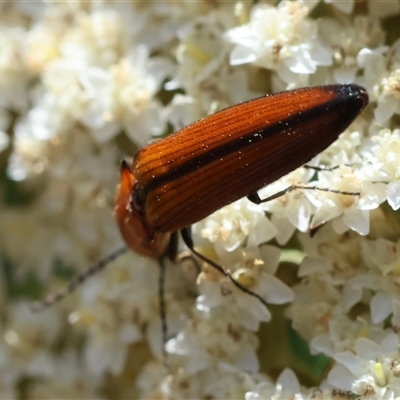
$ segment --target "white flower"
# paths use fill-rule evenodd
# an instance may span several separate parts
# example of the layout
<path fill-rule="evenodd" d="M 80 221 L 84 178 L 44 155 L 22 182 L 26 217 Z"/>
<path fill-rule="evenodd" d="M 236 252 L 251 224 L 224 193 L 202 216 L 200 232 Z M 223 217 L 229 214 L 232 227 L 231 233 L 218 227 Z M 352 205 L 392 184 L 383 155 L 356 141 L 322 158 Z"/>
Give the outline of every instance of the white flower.
<path fill-rule="evenodd" d="M 348 234 L 345 240 L 333 230 L 329 224 L 320 229 L 312 239 L 308 234 L 300 235 L 300 240 L 303 246 L 303 250 L 306 254 L 299 268 L 298 275 L 303 278 L 310 277 L 316 278 L 323 282 L 327 282 L 343 290 L 340 302 L 342 307 L 348 311 L 352 307 L 361 299 L 362 293 L 361 288 L 350 284 L 351 279 L 367 273 L 367 269 L 364 263 L 360 262 L 361 256 L 361 245 L 365 242 L 358 236 Z"/>
<path fill-rule="evenodd" d="M 318 66 L 328 66 L 332 64 L 331 54 L 317 38 L 317 23 L 307 19 L 308 9 L 303 3 L 283 1 L 276 8 L 263 4 L 254 6 L 252 10 L 249 24 L 234 28 L 226 32 L 226 38 L 235 45 L 230 57 L 230 61 L 232 65 L 251 63 L 261 67 L 275 70 L 279 76 L 284 82 L 289 83 L 299 74 L 310 74 L 315 72 Z"/>
<path fill-rule="evenodd" d="M 331 313 L 328 327 L 328 331 L 313 338 L 310 343 L 310 349 L 312 354 L 322 353 L 329 357 L 333 357 L 338 353 L 345 351 L 352 351 L 357 340 L 362 337 L 368 338 L 372 340 L 379 340 L 386 336 L 389 330 L 384 330 L 381 325 L 377 325 L 360 317 L 355 320 L 353 320 L 343 313 L 343 309 L 338 307 Z"/>
<path fill-rule="evenodd" d="M 367 235 L 370 229 L 369 220 L 369 211 L 377 208 L 386 199 L 385 192 L 386 186 L 382 183 L 378 183 L 362 182 L 362 172 L 352 167 L 341 165 L 340 167 L 331 171 L 323 171 L 318 173 L 318 180 L 312 182 L 315 187 L 350 193 L 361 193 L 358 195 L 353 195 L 334 193 L 328 191 L 312 190 L 307 191 L 306 195 L 316 209 L 310 227 L 314 228 L 319 226 L 333 219 L 333 226 L 336 232 L 342 233 L 349 229 L 351 229 L 362 235 Z"/>
<path fill-rule="evenodd" d="M 396 129 L 392 131 L 386 129 L 379 132 L 379 134 L 371 138 L 371 141 L 377 144 L 372 146 L 369 152 L 366 152 L 365 157 L 372 166 L 367 170 L 373 180 L 375 174 L 375 179 L 388 182 L 386 194 L 389 205 L 395 210 L 400 209 L 400 167 L 398 162 L 400 155 L 400 130 Z M 376 173 L 372 170 L 375 169 Z"/>
<path fill-rule="evenodd" d="M 300 283 L 293 288 L 295 297 L 286 315 L 292 320 L 292 327 L 306 340 L 310 340 L 318 335 L 326 333 L 329 327 L 329 322 L 337 304 L 340 300 L 340 291 L 331 284 L 315 279 L 303 279 Z"/>
<path fill-rule="evenodd" d="M 293 399 L 301 400 L 308 398 L 302 396 L 301 389 L 298 379 L 294 372 L 290 368 L 285 368 L 280 374 L 277 379 L 275 384 L 273 384 L 267 380 L 257 383 L 253 389 L 245 394 L 245 400 L 278 399 L 276 400 Z"/>
<path fill-rule="evenodd" d="M 238 399 L 243 397 L 243 393 L 255 386 L 261 381 L 264 382 L 268 380 L 264 374 L 250 374 L 244 373 L 239 369 L 230 365 L 223 363 L 195 373 L 193 373 L 183 368 L 179 368 L 172 374 L 166 375 L 167 369 L 159 363 L 151 362 L 145 366 L 137 381 L 137 385 L 141 389 L 143 398 L 176 398 L 185 399 L 204 398 L 227 399 Z"/>
<path fill-rule="evenodd" d="M 357 15 L 352 19 L 344 19 L 340 21 L 332 18 L 323 18 L 319 20 L 319 27 L 323 40 L 330 45 L 334 62 L 333 68 L 328 73 L 333 81 L 339 83 L 358 83 L 365 86 L 365 77 L 358 76 L 358 72 L 361 66 L 358 62 L 359 60 L 359 54 L 368 49 L 378 50 L 384 43 L 385 35 L 377 19 L 366 16 Z M 351 1 L 340 1 L 335 4 L 350 5 Z M 371 89 L 368 84 L 366 89 Z M 377 66 L 370 66 L 376 69 Z"/>
<path fill-rule="evenodd" d="M 161 358 L 163 342 L 161 320 L 159 305 L 159 268 L 154 260 L 131 253 L 120 257 L 102 274 L 91 279 L 84 286 L 82 296 L 85 307 L 70 316 L 70 322 L 86 325 L 91 329 L 91 343 L 97 343 L 96 347 L 90 349 L 90 363 L 96 372 L 98 367 L 118 373 L 123 364 L 128 343 L 139 341 L 144 335 L 154 356 Z M 167 320 L 168 336 L 173 336 L 183 327 L 186 321 L 186 310 L 194 304 L 186 292 L 178 291 L 182 286 L 182 275 L 180 269 L 167 265 L 164 286 L 164 300 L 168 311 L 166 316 Z M 95 358 L 99 352 L 108 354 L 99 365 Z M 115 345 L 119 350 L 120 354 L 115 353 L 115 360 L 111 359 L 111 349 Z"/>
<path fill-rule="evenodd" d="M 152 318 L 159 318 L 157 310 L 153 310 L 153 299 L 157 282 L 157 270 L 152 271 L 153 263 L 146 259 L 129 254 L 119 258 L 102 274 L 95 277 L 83 287 L 83 306 L 69 316 L 69 322 L 75 325 L 87 327 L 90 339 L 85 349 L 85 357 L 89 370 L 97 376 L 107 371 L 111 372 L 115 375 L 120 373 L 125 363 L 129 344 L 135 343 L 142 340 L 143 335 L 142 330 L 143 324 Z M 147 273 L 140 273 L 147 267 Z"/>
<path fill-rule="evenodd" d="M 200 230 L 201 237 L 208 240 L 214 244 L 215 250 L 223 259 L 225 252 L 232 252 L 245 243 L 250 247 L 257 246 L 270 240 L 275 236 L 276 231 L 266 217 L 263 211 L 256 207 L 246 199 L 241 199 L 217 211 L 207 218 L 195 228 L 195 232 Z"/>
<path fill-rule="evenodd" d="M 75 313 L 70 317 L 70 321 L 75 323 L 79 321 L 82 324 L 87 324 L 89 327 L 89 334 L 90 340 L 85 349 L 85 360 L 89 369 L 94 375 L 99 376 L 106 372 L 110 372 L 115 375 L 121 373 L 127 355 L 128 345 L 137 342 L 142 339 L 142 334 L 136 324 L 123 318 L 114 312 L 114 308 L 119 305 L 103 299 L 103 301 L 98 301 L 97 304 Z"/>
<path fill-rule="evenodd" d="M 400 326 L 400 298 L 397 287 L 400 261 L 399 252 L 400 246 L 399 242 L 394 243 L 382 238 L 376 240 L 365 242 L 362 247 L 365 263 L 371 268 L 370 275 L 375 278 L 364 282 L 365 287 L 373 290 L 374 294 L 370 302 L 371 314 L 372 321 L 375 323 L 381 323 L 392 314 L 391 321 L 394 327 Z"/>
<path fill-rule="evenodd" d="M 173 354 L 183 356 L 186 371 L 191 375 L 221 363 L 225 363 L 237 367 L 241 370 L 245 371 L 254 372 L 258 371 L 259 365 L 255 351 L 258 344 L 256 337 L 251 333 L 246 330 L 239 324 L 234 315 L 226 309 L 220 307 L 204 312 L 196 311 L 186 325 L 185 329 L 167 343 L 167 351 Z"/>
<path fill-rule="evenodd" d="M 400 392 L 400 380 L 398 377 L 398 366 L 400 359 L 398 344 L 398 335 L 391 333 L 378 343 L 365 338 L 361 338 L 356 341 L 353 352 L 348 351 L 336 354 L 334 358 L 338 364 L 331 370 L 328 376 L 328 382 L 332 385 L 343 390 L 351 390 L 354 394 L 359 395 L 361 399 L 385 399 L 399 396 Z"/>
<path fill-rule="evenodd" d="M 213 258 L 213 252 L 217 254 L 219 263 L 232 272 L 232 277 L 245 287 L 260 296 L 268 303 L 281 304 L 291 301 L 293 297 L 291 289 L 274 276 L 279 262 L 280 251 L 276 247 L 264 245 L 257 247 L 271 239 L 275 233 L 275 230 L 261 210 L 246 199 L 242 199 L 219 210 L 194 227 L 195 233 L 200 234 L 203 240 L 196 240 L 196 246 L 202 254 Z M 200 310 L 219 306 L 224 304 L 240 313 L 240 322 L 249 329 L 256 330 L 260 321 L 267 321 L 271 318 L 269 312 L 259 300 L 235 287 L 232 282 L 218 271 L 206 264 L 198 279 L 201 284 L 202 297 L 198 298 L 197 305 Z M 214 245 L 210 249 L 210 242 Z"/>
<path fill-rule="evenodd" d="M 88 106 L 79 118 L 81 122 L 92 130 L 94 140 L 100 143 L 110 140 L 123 129 L 132 141 L 143 147 L 152 135 L 157 136 L 164 132 L 165 124 L 161 115 L 161 103 L 153 98 L 170 69 L 170 63 L 162 58 L 149 59 L 146 48 L 140 47 L 128 58 L 121 59 L 119 63 L 111 67 L 108 71 L 93 67 L 85 71 L 80 77 L 80 82 L 88 96 Z"/>
<path fill-rule="evenodd" d="M 398 68 L 392 71 L 388 77 L 383 78 L 381 83 L 382 87 L 382 94 L 379 99 L 378 105 L 375 111 L 375 116 L 378 122 L 384 123 L 386 121 L 394 114 L 400 114 L 400 64 Z M 400 42 L 398 42 L 398 48 L 400 48 Z"/>
<path fill-rule="evenodd" d="M 327 165 L 332 167 L 336 167 L 343 163 L 351 165 L 360 165 L 364 161 L 360 153 L 362 146 L 364 143 L 364 133 L 367 129 L 369 122 L 361 117 L 352 122 L 351 129 L 348 129 L 339 136 L 339 138 L 322 153 L 318 157 L 319 162 L 324 165 Z"/>
<path fill-rule="evenodd" d="M 181 29 L 177 34 L 180 40 L 180 44 L 177 50 L 177 58 L 179 65 L 174 83 L 170 82 L 168 86 L 173 84 L 184 88 L 191 96 L 197 91 L 195 85 L 206 84 L 207 80 L 211 76 L 216 74 L 223 65 L 224 58 L 226 57 L 228 49 L 222 39 L 222 32 L 215 18 L 211 16 L 209 17 L 202 17 Z"/>
<path fill-rule="evenodd" d="M 386 59 L 386 55 L 389 49 L 388 46 L 381 45 L 373 49 L 365 47 L 360 50 L 357 56 L 357 64 L 363 71 L 363 85 L 367 90 L 371 100 L 377 100 L 381 93 L 381 87 L 376 83 L 383 79 L 384 79 L 387 73 Z M 379 116 L 375 110 L 375 117 Z"/>
<path fill-rule="evenodd" d="M 204 113 L 202 109 L 200 104 L 194 99 L 192 97 L 179 94 L 176 94 L 173 98 L 169 105 L 165 109 L 166 117 L 172 125 L 174 133 L 184 128 L 190 124 L 204 117 Z"/>
<path fill-rule="evenodd" d="M 277 242 L 282 245 L 287 243 L 297 229 L 302 232 L 308 232 L 310 221 L 313 211 L 313 207 L 302 190 L 295 190 L 273 200 L 263 203 L 256 207 L 271 213 L 271 221 L 277 231 L 276 236 Z M 308 186 L 308 182 L 314 174 L 313 170 L 308 170 L 303 168 L 299 168 L 288 174 L 277 181 L 260 190 L 258 193 L 261 199 L 265 199 L 278 193 L 293 185 L 298 186 Z M 313 160 L 309 165 L 315 164 L 316 160 Z"/>
<path fill-rule="evenodd" d="M 174 78 L 165 85 L 166 90 L 183 89 L 187 95 L 194 99 L 200 117 L 214 113 L 219 110 L 262 94 L 249 89 L 248 76 L 243 68 L 232 69 L 227 65 L 226 60 L 229 49 L 229 45 L 222 39 L 223 33 L 220 22 L 217 15 L 213 14 L 207 17 L 200 17 L 180 30 L 178 34 L 180 42 L 177 52 L 178 66 Z M 195 118 L 189 121 L 194 122 Z"/>
<path fill-rule="evenodd" d="M 236 399 L 243 398 L 243 393 L 249 389 L 249 381 L 258 381 L 261 379 L 265 379 L 264 375 L 260 373 L 256 374 L 253 373 L 249 374 L 245 373 L 240 369 L 220 362 L 219 367 L 208 370 L 204 375 L 202 388 L 204 393 L 203 398 L 206 397 L 218 399 Z"/>
<path fill-rule="evenodd" d="M 400 56 L 400 40 L 397 40 L 391 47 L 385 46 L 380 46 L 374 49 L 365 48 L 360 51 L 357 60 L 358 65 L 364 69 L 364 84 L 371 96 L 371 100 L 377 100 L 377 106 L 374 111 L 374 115 L 377 123 L 381 125 L 388 121 L 395 113 L 400 114 L 400 93 L 398 88 L 399 84 Z"/>
<path fill-rule="evenodd" d="M 177 131 L 206 116 L 214 113 L 229 106 L 260 96 L 261 94 L 249 89 L 248 77 L 244 70 L 239 68 L 233 70 L 226 68 L 219 68 L 208 76 L 198 81 L 194 81 L 193 78 L 189 79 L 190 84 L 174 80 L 169 82 L 165 85 L 168 90 L 181 84 L 192 96 L 176 94 L 171 103 L 165 107 L 165 114 L 169 121 L 173 126 L 173 130 Z M 184 64 L 180 64 L 181 69 L 185 70 L 189 67 Z"/>
<path fill-rule="evenodd" d="M 293 300 L 293 292 L 287 285 L 274 276 L 278 265 L 280 253 L 279 249 L 273 246 L 263 246 L 259 248 L 248 248 L 243 251 L 242 259 L 235 263 L 231 260 L 230 268 L 233 278 L 245 287 L 258 295 L 268 303 L 275 304 L 283 304 Z M 223 305 L 229 308 L 238 314 L 238 319 L 243 326 L 250 330 L 258 330 L 259 322 L 264 321 L 269 321 L 271 317 L 270 313 L 260 301 L 259 299 L 245 292 L 234 286 L 232 282 L 210 266 L 206 266 L 198 278 L 201 285 L 200 288 L 201 295 L 197 300 L 197 308 L 201 310 L 206 310 Z"/>

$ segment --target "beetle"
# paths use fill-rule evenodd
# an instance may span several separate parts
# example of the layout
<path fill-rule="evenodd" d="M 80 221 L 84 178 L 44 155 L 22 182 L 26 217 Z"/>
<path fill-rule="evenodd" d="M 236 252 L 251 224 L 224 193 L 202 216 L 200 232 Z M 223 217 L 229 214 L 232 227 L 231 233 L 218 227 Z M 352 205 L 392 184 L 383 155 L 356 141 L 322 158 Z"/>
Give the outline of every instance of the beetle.
<path fill-rule="evenodd" d="M 170 240 L 170 234 L 186 228 L 224 206 L 246 196 L 258 204 L 264 201 L 259 198 L 257 191 L 307 162 L 334 142 L 368 103 L 368 95 L 364 89 L 354 84 L 344 85 L 334 85 L 306 88 L 284 92 L 252 100 L 230 107 L 198 121 L 170 136 L 145 147 L 137 152 L 130 166 L 125 160 L 122 164 L 120 185 L 117 191 L 115 210 L 116 220 L 125 241 L 129 247 L 140 254 L 152 257 L 159 257 L 165 253 Z"/>
<path fill-rule="evenodd" d="M 171 135 L 140 149 L 131 161 L 122 161 L 120 180 L 116 196 L 114 214 L 122 236 L 127 245 L 79 276 L 62 291 L 45 299 L 40 305 L 48 305 L 60 300 L 83 281 L 129 248 L 142 255 L 158 259 L 160 266 L 159 292 L 164 341 L 167 335 L 166 330 L 163 284 L 165 271 L 163 259 L 168 253 L 173 258 L 177 232 L 181 230 L 182 238 L 192 252 L 227 276 L 238 287 L 266 304 L 265 300 L 233 279 L 228 270 L 204 256 L 195 249 L 188 228 L 220 208 L 245 196 L 257 204 L 270 200 L 298 187 L 294 186 L 262 200 L 257 193 L 259 189 L 301 166 L 332 144 L 365 107 L 368 102 L 368 94 L 363 88 L 354 84 L 339 84 L 298 89 L 253 99 L 225 109 L 202 119 Z M 354 195 L 355 193 L 339 192 Z"/>

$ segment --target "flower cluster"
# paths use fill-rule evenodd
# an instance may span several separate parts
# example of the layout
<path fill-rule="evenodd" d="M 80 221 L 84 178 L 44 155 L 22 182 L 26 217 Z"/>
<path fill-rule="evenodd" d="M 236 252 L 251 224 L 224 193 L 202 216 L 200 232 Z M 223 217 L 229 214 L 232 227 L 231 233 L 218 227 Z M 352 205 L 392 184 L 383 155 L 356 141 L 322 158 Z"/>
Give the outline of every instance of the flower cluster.
<path fill-rule="evenodd" d="M 400 397 L 400 218 L 400 32 L 398 24 L 400 2 L 322 0 L 296 1 L 123 1 L 45 1 L 0 3 L 0 305 L 0 398 L 46 399 L 63 398 L 115 398 L 316 399 L 394 399 Z M 167 260 L 163 294 L 166 312 L 167 332 L 160 319 L 159 270 L 157 261 L 130 252 L 120 257 L 58 305 L 34 314 L 29 304 L 66 284 L 74 275 L 124 245 L 113 217 L 113 200 L 119 174 L 119 161 L 149 143 L 219 110 L 257 96 L 305 86 L 352 82 L 367 88 L 370 104 L 333 145 L 305 165 L 259 191 L 260 198 L 268 198 L 292 185 L 302 187 L 258 206 L 244 198 L 219 210 L 191 228 L 196 250 L 225 267 L 242 287 L 264 298 L 265 304 L 233 284 L 229 278 L 184 250 L 181 244 L 176 264 Z M 163 350 L 163 335 L 167 333 L 169 339 Z"/>

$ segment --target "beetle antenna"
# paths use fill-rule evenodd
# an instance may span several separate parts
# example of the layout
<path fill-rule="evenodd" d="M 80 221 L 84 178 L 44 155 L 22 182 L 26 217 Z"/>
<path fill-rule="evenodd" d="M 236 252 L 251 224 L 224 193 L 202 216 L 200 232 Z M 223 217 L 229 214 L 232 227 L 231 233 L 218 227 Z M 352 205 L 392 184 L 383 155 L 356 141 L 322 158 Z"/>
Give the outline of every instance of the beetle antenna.
<path fill-rule="evenodd" d="M 32 308 L 35 312 L 51 306 L 59 302 L 72 292 L 91 276 L 102 270 L 104 268 L 111 262 L 117 259 L 121 255 L 128 251 L 130 249 L 126 246 L 124 246 L 104 258 L 92 266 L 87 269 L 71 280 L 69 284 L 60 290 L 52 294 L 46 296 L 43 300 L 37 301 L 32 304 Z"/>
<path fill-rule="evenodd" d="M 195 250 L 193 241 L 191 237 L 190 228 L 186 228 L 181 230 L 181 234 L 184 242 L 188 247 L 194 254 L 217 270 L 226 277 L 228 277 L 235 286 L 244 292 L 256 298 L 264 305 L 268 308 L 268 305 L 264 298 L 254 292 L 250 290 L 245 287 L 232 277 L 231 272 L 212 260 Z"/>

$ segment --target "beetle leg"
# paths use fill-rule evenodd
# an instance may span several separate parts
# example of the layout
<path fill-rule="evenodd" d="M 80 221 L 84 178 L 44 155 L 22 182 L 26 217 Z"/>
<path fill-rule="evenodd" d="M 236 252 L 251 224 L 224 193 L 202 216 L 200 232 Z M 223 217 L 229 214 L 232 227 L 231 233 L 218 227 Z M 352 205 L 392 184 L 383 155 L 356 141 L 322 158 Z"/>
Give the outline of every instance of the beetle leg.
<path fill-rule="evenodd" d="M 163 257 L 158 258 L 159 268 L 159 277 L 158 286 L 159 308 L 160 316 L 162 327 L 162 350 L 164 366 L 169 369 L 168 360 L 168 355 L 166 349 L 166 344 L 168 340 L 168 328 L 166 312 L 165 295 L 165 282 L 166 270 L 164 261 Z"/>
<path fill-rule="evenodd" d="M 338 169 L 342 165 L 331 166 L 333 167 L 325 166 L 315 166 L 307 165 L 307 164 L 302 167 L 304 168 L 320 172 L 331 171 Z M 352 165 L 350 164 L 341 164 L 347 167 L 352 167 Z"/>
<path fill-rule="evenodd" d="M 191 235 L 190 228 L 185 228 L 181 230 L 181 235 L 184 242 L 187 246 L 194 254 L 220 272 L 221 274 L 230 279 L 231 282 L 238 288 L 244 292 L 258 299 L 263 304 L 267 307 L 269 307 L 265 299 L 256 293 L 246 288 L 233 278 L 230 271 L 224 268 L 224 267 L 205 256 L 200 253 L 194 248 L 194 244 Z"/>
<path fill-rule="evenodd" d="M 178 234 L 177 232 L 173 232 L 170 237 L 169 242 L 169 243 L 163 256 L 168 258 L 170 261 L 174 262 L 177 260 L 178 256 Z"/>
<path fill-rule="evenodd" d="M 259 204 L 271 201 L 284 195 L 296 190 L 315 190 L 333 193 L 352 196 L 359 196 L 361 192 L 350 192 L 338 190 L 336 189 L 324 188 L 313 186 L 290 185 L 286 188 L 282 190 L 277 192 L 274 194 L 263 199 L 261 199 L 258 193 L 254 192 L 247 196 L 250 201 L 256 204 Z"/>

